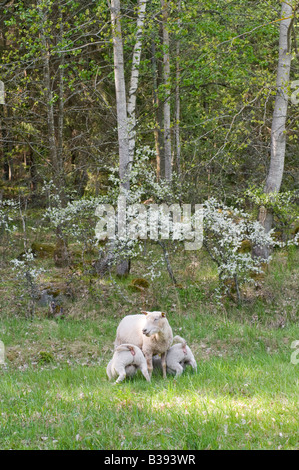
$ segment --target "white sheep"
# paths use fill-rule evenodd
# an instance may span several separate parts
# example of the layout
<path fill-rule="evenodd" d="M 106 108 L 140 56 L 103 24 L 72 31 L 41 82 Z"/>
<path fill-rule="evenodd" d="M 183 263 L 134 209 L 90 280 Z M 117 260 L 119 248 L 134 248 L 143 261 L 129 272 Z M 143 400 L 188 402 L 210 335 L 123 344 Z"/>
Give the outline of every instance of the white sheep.
<path fill-rule="evenodd" d="M 108 364 L 106 370 L 109 380 L 118 377 L 115 383 L 119 383 L 129 376 L 130 377 L 136 373 L 139 368 L 148 382 L 150 379 L 145 358 L 140 349 L 140 348 L 135 345 L 131 344 L 122 344 L 115 349 L 113 356 L 111 360 Z"/>
<path fill-rule="evenodd" d="M 175 336 L 172 341 L 177 343 L 170 347 L 167 353 L 166 358 L 167 372 L 174 374 L 176 374 L 176 377 L 182 374 L 188 364 L 196 371 L 197 369 L 197 364 L 193 354 L 191 350 L 184 339 L 179 336 Z M 161 367 L 161 362 L 159 358 L 155 356 L 153 363 L 155 367 Z"/>
<path fill-rule="evenodd" d="M 152 359 L 153 355 L 157 354 L 161 354 L 161 363 L 164 379 L 166 376 L 166 353 L 172 344 L 173 338 L 172 330 L 164 312 L 156 311 L 150 312 L 142 311 L 142 314 L 132 315 L 128 315 L 122 319 L 117 329 L 115 344 L 116 347 L 123 343 L 129 343 L 134 344 L 141 349 L 146 359 L 149 374 L 151 378 L 153 368 Z"/>

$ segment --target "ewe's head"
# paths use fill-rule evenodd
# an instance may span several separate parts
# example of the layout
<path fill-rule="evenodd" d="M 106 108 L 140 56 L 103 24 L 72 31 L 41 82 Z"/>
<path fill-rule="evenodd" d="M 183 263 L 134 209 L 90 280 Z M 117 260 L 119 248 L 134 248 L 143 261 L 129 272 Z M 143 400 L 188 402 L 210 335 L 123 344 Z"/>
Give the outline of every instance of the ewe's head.
<path fill-rule="evenodd" d="M 166 318 L 166 314 L 164 312 L 156 311 L 150 312 L 146 311 L 142 311 L 142 313 L 146 315 L 146 321 L 143 329 L 142 332 L 148 337 L 160 332 L 163 328 L 165 324 L 165 322 L 167 322 Z"/>

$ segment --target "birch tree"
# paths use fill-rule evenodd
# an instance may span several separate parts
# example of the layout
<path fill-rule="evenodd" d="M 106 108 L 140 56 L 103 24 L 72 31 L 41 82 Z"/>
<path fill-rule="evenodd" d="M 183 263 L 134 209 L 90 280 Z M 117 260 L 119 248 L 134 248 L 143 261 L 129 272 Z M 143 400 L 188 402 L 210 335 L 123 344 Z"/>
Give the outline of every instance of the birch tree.
<path fill-rule="evenodd" d="M 168 0 L 161 0 L 162 16 L 163 38 L 163 72 L 165 95 L 163 108 L 164 122 L 164 154 L 160 161 L 160 168 L 161 174 L 167 181 L 171 181 L 172 177 L 172 165 L 171 142 L 171 121 L 170 98 L 171 93 L 170 86 L 170 47 L 168 25 L 168 13 L 169 9 Z"/>
<path fill-rule="evenodd" d="M 136 138 L 136 97 L 138 88 L 139 74 L 142 46 L 143 30 L 147 0 L 138 0 L 137 30 L 133 52 L 131 74 L 129 86 L 128 100 L 126 94 L 123 44 L 121 22 L 121 11 L 120 0 L 111 0 L 110 8 L 111 12 L 112 33 L 114 58 L 114 70 L 117 116 L 119 158 L 120 194 L 127 197 L 130 187 L 130 176 L 131 168 L 134 158 Z M 130 263 L 128 259 L 123 259 L 117 267 L 117 273 L 122 276 L 128 274 L 130 267 Z"/>
<path fill-rule="evenodd" d="M 283 2 L 282 6 L 280 27 L 279 50 L 279 56 L 277 74 L 277 80 L 276 84 L 277 90 L 271 130 L 271 157 L 269 170 L 265 186 L 265 192 L 279 192 L 283 176 L 286 144 L 286 124 L 288 105 L 288 90 L 290 77 L 291 61 L 291 27 L 293 19 L 293 8 L 291 3 Z"/>
<path fill-rule="evenodd" d="M 181 114 L 180 105 L 180 39 L 178 38 L 176 42 L 176 73 L 175 96 L 175 136 L 176 158 L 177 170 L 179 178 L 181 178 L 181 153 L 180 130 L 180 112 Z M 178 0 L 177 8 L 180 16 L 181 10 L 181 0 Z M 181 26 L 181 20 L 179 16 L 178 21 L 178 33 Z"/>
<path fill-rule="evenodd" d="M 290 76 L 291 62 L 291 26 L 295 11 L 299 6 L 294 7 L 295 2 L 290 3 L 282 2 L 279 41 L 279 54 L 276 83 L 276 89 L 277 89 L 271 129 L 271 153 L 269 170 L 264 188 L 265 194 L 279 193 L 283 176 L 284 168 L 286 145 L 286 123 L 289 97 L 288 92 Z M 262 206 L 259 211 L 259 220 L 267 233 L 271 230 L 273 222 L 273 211 Z M 254 253 L 268 259 L 270 253 L 269 247 L 264 246 L 262 247 L 255 247 Z"/>
<path fill-rule="evenodd" d="M 114 70 L 117 112 L 120 175 L 121 187 L 130 190 L 130 170 L 134 158 L 136 138 L 136 99 L 138 87 L 140 63 L 142 48 L 143 30 L 147 0 L 139 0 L 138 4 L 137 27 L 135 42 L 133 52 L 131 72 L 129 85 L 128 100 L 126 96 L 126 90 L 124 64 L 124 58 L 122 34 L 121 23 L 120 19 L 121 15 L 120 0 L 111 0 L 111 14 L 114 57 Z"/>
<path fill-rule="evenodd" d="M 129 89 L 127 109 L 129 130 L 129 158 L 131 164 L 134 159 L 135 148 L 136 138 L 136 99 L 138 87 L 140 65 L 142 48 L 142 44 L 144 25 L 147 0 L 139 0 L 138 5 L 137 27 L 136 38 L 134 47 L 133 52 L 131 74 Z"/>
<path fill-rule="evenodd" d="M 117 119 L 119 155 L 119 168 L 120 184 L 121 190 L 130 190 L 130 174 L 129 143 L 128 123 L 127 112 L 126 88 L 125 84 L 124 61 L 122 34 L 120 18 L 121 13 L 120 8 L 120 0 L 111 0 L 111 17 L 113 42 L 114 64 L 115 93 L 116 95 Z"/>

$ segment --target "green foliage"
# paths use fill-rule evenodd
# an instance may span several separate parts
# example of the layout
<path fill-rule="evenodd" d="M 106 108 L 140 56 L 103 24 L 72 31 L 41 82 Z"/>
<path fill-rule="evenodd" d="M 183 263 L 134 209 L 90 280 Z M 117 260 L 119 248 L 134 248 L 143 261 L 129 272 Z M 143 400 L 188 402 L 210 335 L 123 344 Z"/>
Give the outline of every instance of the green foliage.
<path fill-rule="evenodd" d="M 298 190 L 290 191 L 265 193 L 260 187 L 251 187 L 244 193 L 248 200 L 253 203 L 256 209 L 258 209 L 262 206 L 272 211 L 276 217 L 277 223 L 277 231 L 281 230 L 283 235 L 281 241 L 286 242 L 292 239 L 296 233 L 294 230 L 296 221 L 298 224 L 299 216 L 299 212 L 298 199 L 299 195 Z"/>
<path fill-rule="evenodd" d="M 137 120 L 136 132 L 139 146 L 154 148 L 155 138 L 157 103 L 152 104 L 154 90 L 162 105 L 166 92 L 171 91 L 172 127 L 176 126 L 175 99 L 176 74 L 179 69 L 180 112 L 181 170 L 183 180 L 190 185 L 185 197 L 190 200 L 207 198 L 217 192 L 218 198 L 230 203 L 252 184 L 262 185 L 268 167 L 267 156 L 275 92 L 275 75 L 278 53 L 278 3 L 271 0 L 258 4 L 241 1 L 235 3 L 212 0 L 208 2 L 182 1 L 179 10 L 176 2 L 170 2 L 167 26 L 171 41 L 170 54 L 171 77 L 168 84 L 164 85 L 162 76 L 163 48 L 160 29 L 160 0 L 148 2 L 144 31 L 136 114 Z M 0 59 L 0 75 L 6 86 L 6 100 L 10 115 L 10 134 L 14 149 L 5 149 L 6 154 L 11 153 L 17 171 L 14 177 L 20 180 L 25 179 L 28 188 L 31 178 L 27 171 L 31 168 L 38 168 L 37 186 L 40 191 L 43 182 L 53 179 L 54 168 L 49 155 L 46 92 L 44 74 L 45 44 L 51 67 L 52 95 L 49 104 L 53 106 L 56 119 L 60 111 L 59 73 L 63 74 L 63 159 L 61 173 L 66 193 L 76 185 L 81 196 L 86 189 L 94 194 L 106 192 L 106 167 L 117 160 L 115 116 L 113 53 L 109 9 L 106 1 L 88 2 L 83 6 L 78 2 L 65 3 L 49 0 L 39 3 L 38 8 L 20 1 L 12 8 L 5 8 L 3 19 L 5 42 Z M 137 3 L 130 0 L 121 1 L 126 80 L 130 77 L 136 30 Z M 294 190 L 295 180 L 298 128 L 296 121 L 296 106 L 290 105 L 289 112 L 288 135 L 289 156 L 286 160 L 285 185 L 284 191 Z M 31 150 L 34 161 L 24 170 L 21 158 Z M 294 60 L 291 79 L 296 79 L 298 67 Z M 149 161 L 150 166 L 155 166 L 155 154 Z M 177 58 L 177 43 L 181 52 Z"/>

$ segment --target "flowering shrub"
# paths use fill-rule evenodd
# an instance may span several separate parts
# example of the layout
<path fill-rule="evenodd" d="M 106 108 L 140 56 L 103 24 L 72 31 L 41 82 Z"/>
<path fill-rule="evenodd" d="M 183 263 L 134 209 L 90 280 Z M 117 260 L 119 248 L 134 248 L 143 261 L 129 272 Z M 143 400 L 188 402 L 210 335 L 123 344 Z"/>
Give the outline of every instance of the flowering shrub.
<path fill-rule="evenodd" d="M 12 217 L 12 212 L 18 208 L 18 203 L 15 202 L 11 200 L 7 200 L 3 201 L 0 201 L 0 231 L 3 230 L 7 232 L 13 232 L 16 228 L 16 227 L 12 225 L 13 218 Z"/>
<path fill-rule="evenodd" d="M 20 282 L 19 287 L 21 290 L 21 299 L 29 299 L 28 308 L 29 314 L 33 316 L 35 308 L 35 303 L 38 297 L 38 287 L 37 280 L 41 273 L 46 271 L 42 268 L 37 268 L 35 264 L 35 260 L 32 252 L 33 251 L 29 250 L 24 252 L 19 258 L 11 260 L 13 266 L 12 270 L 16 272 L 16 277 Z"/>
<path fill-rule="evenodd" d="M 45 270 L 42 268 L 35 268 L 35 260 L 32 252 L 33 251 L 29 250 L 20 256 L 23 259 L 16 259 L 10 260 L 14 267 L 12 268 L 17 274 L 17 278 L 22 279 L 26 278 L 30 283 L 35 282 L 38 277 Z"/>
<path fill-rule="evenodd" d="M 49 202 L 49 206 L 44 215 L 44 219 L 48 219 L 50 223 L 55 229 L 59 228 L 61 235 L 65 242 L 71 240 L 83 247 L 82 258 L 87 248 L 99 248 L 99 258 L 105 258 L 105 251 L 101 245 L 99 246 L 95 231 L 97 220 L 95 217 L 95 210 L 101 204 L 109 204 L 117 208 L 120 189 L 119 171 L 117 167 L 115 168 L 109 168 L 110 173 L 109 180 L 111 185 L 106 195 L 96 197 L 84 198 L 70 202 L 64 207 L 61 206 L 60 201 L 52 197 L 51 193 L 53 190 L 51 183 L 45 188 Z M 128 206 L 127 217 L 128 222 L 134 219 L 134 215 L 130 213 L 130 209 L 129 205 L 142 202 L 147 198 L 154 196 L 156 203 L 167 200 L 178 201 L 178 197 L 174 195 L 176 193 L 171 190 L 168 183 L 164 181 L 158 181 L 154 170 L 148 162 L 156 153 L 146 146 L 141 148 L 136 151 L 136 158 L 132 167 L 130 177 L 130 190 L 125 195 Z M 139 240 L 132 240 L 130 236 L 122 237 L 116 232 L 116 238 L 106 246 L 109 253 L 109 265 L 117 265 L 124 256 L 131 259 L 137 256 L 143 248 Z"/>
<path fill-rule="evenodd" d="M 261 188 L 252 187 L 245 192 L 245 196 L 251 200 L 258 209 L 262 206 L 272 211 L 275 217 L 275 223 L 277 230 L 276 245 L 280 247 L 285 247 L 293 245 L 299 246 L 299 233 L 292 233 L 292 227 L 294 223 L 299 221 L 299 214 L 298 203 L 299 191 L 293 191 L 265 193 Z"/>
<path fill-rule="evenodd" d="M 252 275 L 262 272 L 263 265 L 270 261 L 261 258 L 252 256 L 251 250 L 252 246 L 274 246 L 272 232 L 266 233 L 259 222 L 251 218 L 249 214 L 236 208 L 225 206 L 212 197 L 203 204 L 204 245 L 211 257 L 217 265 L 219 280 L 218 294 L 229 293 L 232 284 L 236 290 L 237 298 L 241 302 L 240 288 L 245 282 L 253 281 Z M 123 237 L 116 231 L 114 239 L 109 241 L 105 248 L 99 246 L 95 231 L 97 220 L 95 216 L 95 210 L 99 204 L 110 204 L 116 207 L 120 192 L 119 177 L 117 171 L 111 171 L 110 180 L 112 184 L 106 195 L 95 198 L 83 199 L 71 202 L 64 208 L 60 207 L 50 207 L 46 212 L 45 216 L 49 218 L 54 227 L 61 227 L 64 234 L 85 247 L 89 244 L 94 247 L 98 247 L 100 256 L 99 273 L 104 271 L 106 266 L 115 265 L 124 258 L 131 259 L 141 255 L 143 244 L 142 237 L 131 239 L 129 235 Z M 174 187 L 170 188 L 168 183 L 157 180 L 154 170 L 150 168 L 149 161 L 152 156 L 150 148 L 143 148 L 139 152 L 131 172 L 131 188 L 126 195 L 127 206 L 144 201 L 147 197 L 157 204 L 163 202 L 176 203 L 180 198 Z M 163 258 L 157 262 L 151 261 L 148 271 L 150 278 L 161 275 L 158 268 Z M 164 263 L 169 264 L 168 254 L 164 252 Z M 127 214 L 130 226 L 130 209 Z M 177 237 L 175 243 L 180 243 L 181 239 Z M 138 223 L 143 228 L 146 223 Z"/>
<path fill-rule="evenodd" d="M 94 214 L 97 206 L 101 200 L 100 198 L 92 198 L 86 199 L 82 198 L 82 199 L 69 202 L 66 207 L 57 206 L 48 208 L 44 214 L 44 219 L 48 219 L 56 231 L 56 234 L 59 229 L 59 238 L 61 243 L 65 246 L 67 245 L 67 241 L 71 240 L 82 247 L 82 260 L 84 264 L 84 254 L 89 249 L 96 246 L 97 242 L 95 235 L 95 228 L 96 220 Z"/>
<path fill-rule="evenodd" d="M 235 287 L 237 295 L 238 301 L 242 301 L 239 287 L 245 282 L 252 281 L 251 277 L 252 273 L 261 273 L 263 264 L 270 261 L 257 257 L 252 257 L 250 247 L 254 245 L 274 245 L 270 231 L 267 235 L 258 221 L 252 221 L 247 213 L 238 209 L 226 206 L 220 203 L 216 199 L 212 198 L 204 203 L 204 245 L 211 257 L 217 265 L 220 285 L 218 291 L 219 293 L 228 293 L 232 285 Z M 247 241 L 248 252 L 243 252 L 242 246 Z"/>

